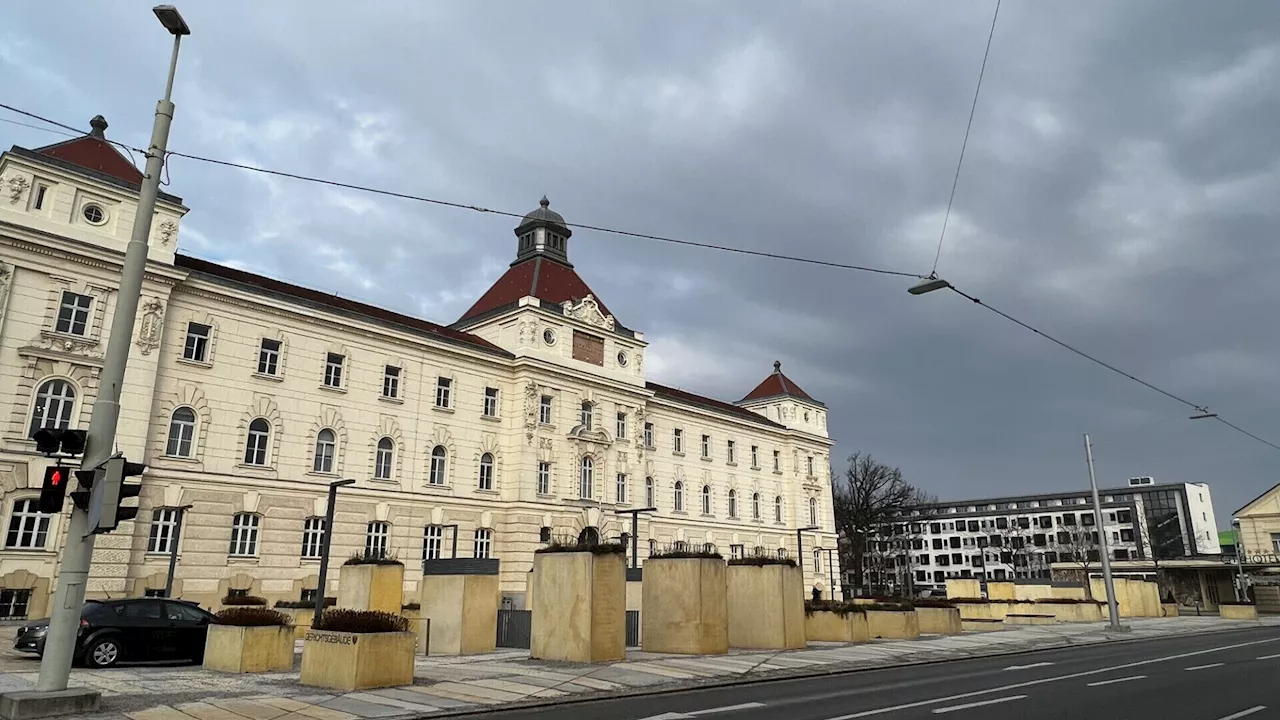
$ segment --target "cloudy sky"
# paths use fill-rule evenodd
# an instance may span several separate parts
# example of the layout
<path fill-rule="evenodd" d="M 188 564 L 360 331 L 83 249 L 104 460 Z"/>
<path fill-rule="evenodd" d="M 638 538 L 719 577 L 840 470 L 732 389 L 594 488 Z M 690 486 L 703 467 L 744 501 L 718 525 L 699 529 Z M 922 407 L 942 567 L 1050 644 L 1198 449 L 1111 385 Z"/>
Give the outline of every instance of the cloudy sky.
<path fill-rule="evenodd" d="M 195 33 L 183 44 L 170 149 L 505 210 L 530 211 L 544 192 L 570 221 L 920 273 L 931 266 L 994 5 L 986 0 L 914 2 L 591 2 L 378 2 L 186 0 L 179 5 Z M 1259 0 L 1224 4 L 1161 0 L 1004 1 L 938 273 L 973 295 L 1280 443 L 1277 265 L 1280 261 L 1280 5 Z M 912 481 L 948 499 L 1088 486 L 1081 434 L 1092 433 L 1100 482 L 1115 486 L 1131 475 L 1211 483 L 1222 528 L 1232 511 L 1280 480 L 1280 453 L 1211 421 L 1190 422 L 1185 407 L 1068 353 L 950 293 L 909 297 L 908 280 L 750 258 L 581 231 L 570 242 L 571 259 L 622 322 L 647 334 L 651 379 L 729 400 L 742 396 L 781 359 L 790 377 L 829 406 L 837 457 L 862 449 L 901 467 Z M 191 254 L 448 323 L 458 318 L 515 256 L 513 222 L 507 218 L 328 188 L 177 159 L 172 164 L 170 190 L 188 200 L 180 247 Z M 7 3 L 0 11 L 0 100 L 80 127 L 101 112 L 114 139 L 145 146 L 170 47 L 146 1 Z M 59 140 L 53 135 L 0 122 L 0 144 L 33 147 Z"/>

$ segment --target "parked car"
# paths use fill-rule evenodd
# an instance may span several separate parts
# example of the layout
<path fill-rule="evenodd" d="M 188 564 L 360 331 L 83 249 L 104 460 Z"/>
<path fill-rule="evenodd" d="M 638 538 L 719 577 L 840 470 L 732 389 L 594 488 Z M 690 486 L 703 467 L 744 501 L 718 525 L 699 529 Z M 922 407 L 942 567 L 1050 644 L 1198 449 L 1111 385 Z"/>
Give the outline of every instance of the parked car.
<path fill-rule="evenodd" d="M 123 661 L 186 660 L 202 662 L 207 628 L 214 616 L 191 602 L 156 598 L 140 598 L 102 601 L 87 601 L 82 611 L 74 658 L 75 662 L 97 668 L 108 667 Z M 19 628 L 13 647 L 18 651 L 43 655 L 50 621 L 45 618 Z"/>

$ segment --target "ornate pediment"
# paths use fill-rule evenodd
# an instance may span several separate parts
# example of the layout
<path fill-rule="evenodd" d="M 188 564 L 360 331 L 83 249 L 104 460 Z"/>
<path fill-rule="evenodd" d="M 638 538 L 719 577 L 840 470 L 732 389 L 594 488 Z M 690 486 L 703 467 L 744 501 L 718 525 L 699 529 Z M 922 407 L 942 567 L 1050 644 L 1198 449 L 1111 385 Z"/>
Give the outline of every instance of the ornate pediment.
<path fill-rule="evenodd" d="M 592 295 L 589 294 L 576 304 L 568 300 L 560 303 L 565 315 L 592 325 L 609 330 L 615 330 L 615 321 L 613 316 L 604 314 L 599 304 Z"/>
<path fill-rule="evenodd" d="M 569 437 L 583 441 L 605 445 L 610 445 L 614 442 L 612 436 L 604 429 L 597 427 L 589 427 L 585 425 L 577 425 L 569 431 Z"/>

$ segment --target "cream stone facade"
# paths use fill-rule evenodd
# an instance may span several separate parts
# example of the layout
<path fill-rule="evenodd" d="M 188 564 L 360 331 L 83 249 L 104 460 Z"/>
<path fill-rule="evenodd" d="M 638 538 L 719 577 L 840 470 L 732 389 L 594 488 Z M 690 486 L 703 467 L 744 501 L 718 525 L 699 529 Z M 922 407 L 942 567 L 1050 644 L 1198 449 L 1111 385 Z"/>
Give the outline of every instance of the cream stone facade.
<path fill-rule="evenodd" d="M 640 555 L 674 541 L 714 543 L 725 555 L 795 549 L 796 529 L 807 527 L 803 557 L 807 584 L 829 591 L 826 549 L 835 547 L 826 409 L 776 371 L 739 403 L 721 402 L 646 381 L 644 336 L 623 326 L 577 275 L 568 259 L 569 229 L 546 201 L 519 224 L 517 262 L 460 321 L 446 327 L 179 254 L 184 204 L 165 194 L 157 205 L 148 269 L 122 398 L 118 446 L 130 460 L 146 462 L 138 519 L 97 540 L 88 596 L 140 595 L 163 588 L 175 509 L 185 505 L 174 593 L 213 606 L 231 590 L 287 601 L 315 595 L 326 486 L 336 478 L 357 480 L 340 491 L 326 595 L 335 595 L 343 560 L 366 549 L 389 552 L 406 563 L 405 598 L 414 597 L 425 555 L 500 558 L 504 600 L 520 608 L 534 552 L 546 537 L 587 533 L 612 538 L 630 530 L 630 520 L 615 511 L 654 506 L 657 512 L 640 516 Z M 138 183 L 103 138 L 104 121 L 88 136 L 34 151 L 16 147 L 0 156 L 0 402 L 6 404 L 0 444 L 0 513 L 6 540 L 0 551 L 0 617 L 42 616 L 54 584 L 67 512 L 49 517 L 33 511 L 47 461 L 28 438 L 37 425 L 87 428 L 114 308 L 123 251 L 131 230 Z"/>

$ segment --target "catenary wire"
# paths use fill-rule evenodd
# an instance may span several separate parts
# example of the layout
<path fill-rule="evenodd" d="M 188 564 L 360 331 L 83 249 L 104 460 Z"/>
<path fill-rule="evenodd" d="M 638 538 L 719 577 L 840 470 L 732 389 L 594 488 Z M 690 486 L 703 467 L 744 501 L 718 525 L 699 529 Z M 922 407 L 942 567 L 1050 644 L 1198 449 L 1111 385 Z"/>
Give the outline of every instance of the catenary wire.
<path fill-rule="evenodd" d="M 983 57 L 968 120 L 966 127 L 949 198 L 941 230 L 931 274 L 936 275 L 937 268 L 956 192 L 967 145 L 974 118 L 979 97 L 1000 9 L 1001 0 L 997 0 Z"/>

